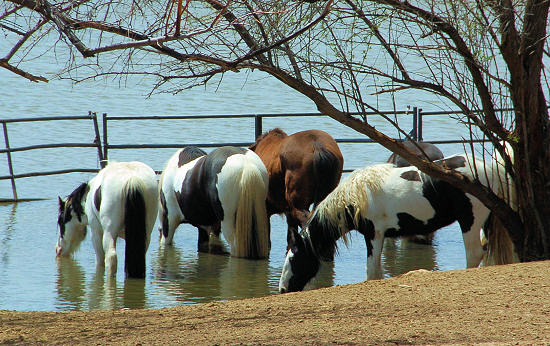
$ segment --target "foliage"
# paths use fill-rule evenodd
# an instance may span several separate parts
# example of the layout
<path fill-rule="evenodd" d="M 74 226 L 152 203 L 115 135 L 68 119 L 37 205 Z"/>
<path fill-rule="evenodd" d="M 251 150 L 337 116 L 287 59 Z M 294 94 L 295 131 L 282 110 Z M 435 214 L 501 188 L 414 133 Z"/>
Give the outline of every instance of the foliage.
<path fill-rule="evenodd" d="M 550 210 L 550 202 L 545 203 L 544 180 L 550 178 L 550 166 L 547 99 L 549 88 L 544 60 L 548 57 L 547 19 L 549 3 L 541 0 L 516 1 L 408 0 L 312 0 L 304 1 L 238 0 L 185 0 L 120 2 L 109 0 L 50 1 L 44 0 L 6 0 L 0 6 L 0 26 L 14 46 L 0 61 L 0 65 L 34 81 L 45 81 L 44 77 L 32 75 L 31 53 L 39 40 L 50 35 L 59 35 L 59 40 L 71 53 L 71 60 L 62 76 L 78 80 L 106 76 L 146 75 L 155 77 L 154 90 L 177 92 L 209 82 L 215 75 L 249 69 L 264 71 L 311 99 L 320 111 L 368 136 L 408 159 L 424 171 L 453 183 L 478 197 L 502 219 L 520 251 L 530 241 L 526 227 L 536 227 L 542 255 L 550 257 L 550 223 L 541 220 Z M 472 128 L 471 139 L 487 139 L 493 145 L 477 153 L 470 147 L 471 155 L 484 155 L 490 161 L 493 147 L 503 155 L 507 171 L 518 184 L 519 211 L 512 210 L 506 202 L 475 182 L 417 157 L 389 136 L 377 130 L 364 115 L 367 111 L 375 111 L 398 128 L 391 118 L 378 110 L 392 103 L 396 95 L 406 95 L 411 90 L 439 95 L 445 107 L 453 105 L 461 110 L 460 120 Z M 514 160 L 503 152 L 503 142 L 509 142 L 519 160 Z M 538 219 L 538 224 L 527 226 L 531 218 Z M 502 108 L 510 108 L 508 112 L 498 112 Z M 541 172 L 542 179 L 534 177 Z M 364 116 L 349 115 L 356 112 Z"/>

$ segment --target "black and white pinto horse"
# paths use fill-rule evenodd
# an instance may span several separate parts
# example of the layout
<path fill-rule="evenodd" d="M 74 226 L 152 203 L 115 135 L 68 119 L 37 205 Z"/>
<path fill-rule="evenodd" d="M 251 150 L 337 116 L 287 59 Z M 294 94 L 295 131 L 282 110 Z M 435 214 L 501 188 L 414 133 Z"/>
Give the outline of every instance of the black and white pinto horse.
<path fill-rule="evenodd" d="M 260 158 L 251 150 L 226 146 L 214 150 L 208 154 L 194 146 L 178 150 L 168 161 L 160 179 L 160 204 L 159 217 L 161 221 L 161 245 L 171 245 L 176 228 L 182 223 L 189 223 L 199 229 L 198 247 L 199 251 L 218 253 L 224 248 L 219 236 L 220 230 L 230 247 L 231 256 L 255 259 L 267 258 L 270 250 L 269 225 L 266 209 L 266 200 L 268 189 L 268 176 L 266 168 Z"/>
<path fill-rule="evenodd" d="M 414 152 L 419 157 L 431 161 L 442 160 L 444 156 L 441 150 L 434 144 L 427 142 L 418 142 L 407 140 L 401 143 L 408 149 Z M 403 239 L 417 243 L 430 245 L 433 243 L 434 233 L 430 233 L 425 235 L 416 235 L 408 237 L 404 237 Z M 386 161 L 393 164 L 398 167 L 407 167 L 411 166 L 410 162 L 399 155 L 394 153 Z"/>
<path fill-rule="evenodd" d="M 92 229 L 92 240 L 96 255 L 96 265 L 101 268 L 105 266 L 109 276 L 115 276 L 117 269 L 116 241 L 118 237 L 125 239 L 125 272 L 127 277 L 136 278 L 144 278 L 146 263 L 145 257 L 150 241 L 150 236 L 155 222 L 158 209 L 158 190 L 155 171 L 144 163 L 135 162 L 114 162 L 110 163 L 88 182 L 80 185 L 65 199 L 59 198 L 59 213 L 58 217 L 59 235 L 56 247 L 57 256 L 69 256 L 77 249 L 86 236 L 87 225 Z"/>
<path fill-rule="evenodd" d="M 301 234 L 295 231 L 291 237 L 279 284 L 280 292 L 298 291 L 304 289 L 315 277 L 322 261 L 331 261 L 337 248 L 337 240 L 342 237 L 346 244 L 346 234 L 351 230 L 356 230 L 364 236 L 367 248 L 367 279 L 379 279 L 383 277 L 381 262 L 381 254 L 385 237 L 397 237 L 431 233 L 458 220 L 461 228 L 466 251 L 467 267 L 478 267 L 484 253 L 480 240 L 480 231 L 490 212 L 480 201 L 445 182 L 428 176 L 414 167 L 406 167 L 400 168 L 390 164 L 381 164 L 354 171 L 331 193 L 314 210 Z M 485 170 L 482 160 L 470 161 L 466 155 L 457 155 L 438 161 L 444 167 L 455 170 L 471 178 L 476 177 L 484 186 L 496 187 L 491 169 Z"/>

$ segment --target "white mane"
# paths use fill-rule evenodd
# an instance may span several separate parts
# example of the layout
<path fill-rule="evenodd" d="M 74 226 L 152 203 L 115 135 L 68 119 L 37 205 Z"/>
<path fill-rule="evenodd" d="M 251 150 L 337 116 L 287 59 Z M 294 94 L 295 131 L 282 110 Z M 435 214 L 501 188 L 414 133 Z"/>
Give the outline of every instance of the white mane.
<path fill-rule="evenodd" d="M 390 164 L 378 164 L 361 169 L 355 170 L 338 185 L 317 207 L 314 215 L 326 222 L 331 224 L 340 230 L 340 236 L 344 236 L 349 230 L 346 224 L 345 210 L 353 211 L 353 220 L 356 227 L 359 221 L 360 216 L 366 217 L 369 207 L 370 195 L 381 188 L 382 183 L 387 176 L 394 165 Z M 353 206 L 353 210 L 349 209 Z"/>

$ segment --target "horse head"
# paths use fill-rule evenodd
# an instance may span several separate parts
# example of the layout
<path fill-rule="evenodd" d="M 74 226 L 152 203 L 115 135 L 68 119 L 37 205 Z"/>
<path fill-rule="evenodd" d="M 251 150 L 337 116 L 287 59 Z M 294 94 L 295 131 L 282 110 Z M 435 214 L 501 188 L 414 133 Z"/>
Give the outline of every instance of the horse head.
<path fill-rule="evenodd" d="M 279 283 L 279 289 L 280 293 L 299 291 L 303 290 L 307 285 L 311 283 L 318 273 L 320 266 L 320 262 L 313 249 L 311 243 L 307 238 L 307 228 L 304 232 L 306 236 L 299 234 L 296 228 L 292 228 L 288 240 L 288 249 Z"/>
<path fill-rule="evenodd" d="M 89 190 L 88 184 L 82 184 L 76 189 L 64 200 L 58 197 L 59 210 L 58 213 L 58 219 L 59 235 L 56 246 L 56 252 L 57 256 L 69 256 L 76 250 L 86 235 L 87 217 L 84 211 L 83 204 L 86 195 Z"/>

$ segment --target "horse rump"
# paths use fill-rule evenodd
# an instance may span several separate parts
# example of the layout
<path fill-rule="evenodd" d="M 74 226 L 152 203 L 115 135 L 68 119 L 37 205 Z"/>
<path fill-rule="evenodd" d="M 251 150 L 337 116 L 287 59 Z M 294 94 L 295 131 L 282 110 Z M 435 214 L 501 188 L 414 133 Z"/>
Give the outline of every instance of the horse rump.
<path fill-rule="evenodd" d="M 315 183 L 314 196 L 314 201 L 313 199 L 314 206 L 318 205 L 338 184 L 342 174 L 343 162 L 338 156 L 317 141 L 314 146 L 313 167 L 313 175 Z"/>
<path fill-rule="evenodd" d="M 133 278 L 144 278 L 145 274 L 146 260 L 145 256 L 146 252 L 146 205 L 142 190 L 139 185 L 130 180 L 126 186 L 124 210 L 125 242 L 126 240 L 125 253 L 125 269 L 126 277 Z"/>

